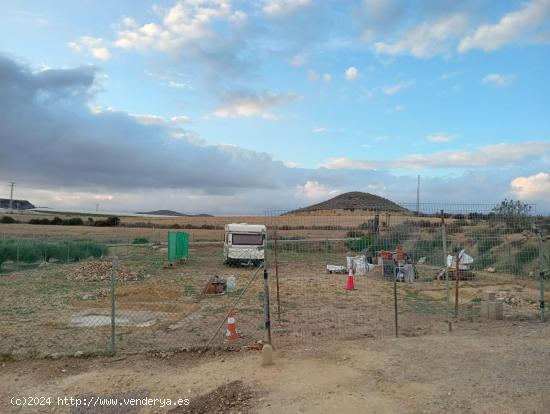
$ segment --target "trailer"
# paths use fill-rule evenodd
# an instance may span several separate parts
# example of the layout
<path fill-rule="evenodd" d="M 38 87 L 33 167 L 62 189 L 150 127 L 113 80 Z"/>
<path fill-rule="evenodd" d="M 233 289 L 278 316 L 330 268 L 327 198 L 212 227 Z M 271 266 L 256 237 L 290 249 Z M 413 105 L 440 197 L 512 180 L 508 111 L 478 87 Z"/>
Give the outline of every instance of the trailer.
<path fill-rule="evenodd" d="M 265 225 L 261 225 L 241 223 L 225 224 L 224 251 L 224 264 L 231 265 L 238 265 L 259 266 L 264 260 L 265 256 L 266 236 L 267 230 Z"/>

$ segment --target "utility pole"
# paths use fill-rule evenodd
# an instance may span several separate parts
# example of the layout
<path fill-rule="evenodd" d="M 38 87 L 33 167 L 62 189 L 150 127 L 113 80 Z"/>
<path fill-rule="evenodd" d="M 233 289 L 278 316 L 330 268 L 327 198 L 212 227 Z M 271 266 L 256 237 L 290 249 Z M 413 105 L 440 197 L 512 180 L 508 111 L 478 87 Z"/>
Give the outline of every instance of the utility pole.
<path fill-rule="evenodd" d="M 9 209 L 10 213 L 13 213 L 13 190 L 16 183 L 15 182 L 11 182 L 9 183 L 10 189 L 10 196 Z"/>
<path fill-rule="evenodd" d="M 416 207 L 416 211 L 417 215 L 419 215 L 420 195 L 420 175 L 418 175 L 417 182 L 417 190 Z"/>

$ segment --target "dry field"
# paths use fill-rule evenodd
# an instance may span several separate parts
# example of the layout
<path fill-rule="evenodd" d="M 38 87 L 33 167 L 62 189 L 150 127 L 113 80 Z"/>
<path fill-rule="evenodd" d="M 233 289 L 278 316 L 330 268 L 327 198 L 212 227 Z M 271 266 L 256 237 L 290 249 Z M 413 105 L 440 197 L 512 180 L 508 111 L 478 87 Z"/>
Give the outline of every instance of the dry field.
<path fill-rule="evenodd" d="M 417 265 L 421 278 L 413 284 L 397 284 L 399 338 L 395 338 L 393 284 L 374 272 L 355 279 L 356 290 L 346 291 L 346 275 L 324 273 L 326 256 L 320 251 L 280 250 L 278 273 L 269 260 L 273 343 L 276 350 L 276 366 L 259 369 L 258 341 L 264 338 L 262 274 L 258 274 L 244 293 L 255 269 L 223 267 L 221 244 L 192 244 L 188 263 L 166 269 L 166 247 L 150 245 L 131 245 L 132 237 L 150 237 L 151 241 L 165 238 L 167 229 L 13 225 L 2 224 L 0 230 L 7 237 L 90 238 L 119 244 L 111 245 L 110 252 L 118 256 L 124 277 L 116 286 L 117 358 L 105 357 L 110 345 L 111 282 L 94 274 L 94 261 L 68 264 L 50 263 L 0 274 L 0 353 L 4 361 L 1 369 L 0 412 L 108 412 L 59 407 L 38 407 L 34 410 L 18 409 L 6 403 L 15 395 L 84 396 L 144 396 L 170 398 L 189 398 L 197 404 L 186 412 L 235 412 L 367 412 L 548 413 L 550 358 L 547 345 L 550 338 L 548 323 L 539 323 L 539 290 L 535 279 L 518 278 L 511 274 L 479 272 L 474 280 L 459 282 L 459 318 L 453 320 L 453 332 L 448 332 L 445 282 L 434 280 L 438 266 Z M 504 321 L 487 321 L 479 318 L 480 298 L 483 290 L 494 290 L 504 302 Z M 237 277 L 237 291 L 220 295 L 202 295 L 205 280 L 215 274 Z M 240 344 L 224 344 L 224 318 L 230 306 L 235 308 Z M 343 231 L 291 230 L 307 237 L 335 237 Z M 343 244 L 329 254 L 332 262 L 343 265 L 346 253 Z M 215 240 L 220 230 L 195 230 L 196 238 Z M 158 407 L 116 412 L 165 413 L 174 407 Z M 276 272 L 279 278 L 280 309 L 277 302 Z M 198 353 L 212 340 L 210 352 Z"/>

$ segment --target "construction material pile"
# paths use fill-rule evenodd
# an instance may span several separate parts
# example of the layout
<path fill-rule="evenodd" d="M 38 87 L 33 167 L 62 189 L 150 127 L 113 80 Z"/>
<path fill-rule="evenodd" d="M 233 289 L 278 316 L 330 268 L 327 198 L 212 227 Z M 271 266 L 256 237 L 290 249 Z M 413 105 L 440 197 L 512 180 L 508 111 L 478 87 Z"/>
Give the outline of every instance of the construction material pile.
<path fill-rule="evenodd" d="M 112 263 L 104 261 L 89 261 L 87 262 L 83 262 L 67 275 L 67 279 L 71 280 L 88 281 L 102 281 L 111 279 L 112 267 Z M 137 280 L 138 276 L 136 272 L 133 272 L 123 266 L 119 265 L 117 267 L 117 280 Z"/>

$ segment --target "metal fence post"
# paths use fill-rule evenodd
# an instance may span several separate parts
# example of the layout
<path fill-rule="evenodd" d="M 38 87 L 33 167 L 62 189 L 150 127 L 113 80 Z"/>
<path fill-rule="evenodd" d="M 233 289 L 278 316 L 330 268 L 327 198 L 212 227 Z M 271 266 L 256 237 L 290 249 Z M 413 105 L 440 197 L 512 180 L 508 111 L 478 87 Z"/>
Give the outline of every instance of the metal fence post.
<path fill-rule="evenodd" d="M 394 272 L 393 290 L 394 302 L 394 309 L 395 329 L 395 336 L 398 337 L 398 314 L 397 293 L 397 269 L 395 269 Z"/>
<path fill-rule="evenodd" d="M 544 255 L 544 250 L 543 252 L 544 246 L 542 240 L 542 236 L 539 230 L 535 228 L 535 232 L 536 232 L 539 244 L 539 253 L 540 269 L 539 273 L 540 293 L 540 314 L 541 322 L 545 322 L 545 283 L 544 279 L 545 275 L 544 270 L 546 266 Z"/>
<path fill-rule="evenodd" d="M 114 256 L 112 261 L 111 284 L 111 352 L 114 356 L 116 353 L 116 336 L 115 338 L 116 330 L 116 312 L 115 305 L 116 307 L 115 294 L 116 282 L 117 272 L 117 268 L 118 260 L 117 256 Z"/>
<path fill-rule="evenodd" d="M 452 324 L 450 316 L 450 290 L 448 273 L 447 262 L 447 247 L 446 230 L 444 216 L 444 212 L 445 211 L 441 210 L 441 223 L 443 251 L 444 265 L 444 270 L 446 286 L 447 317 L 448 327 L 449 332 L 452 331 Z"/>
<path fill-rule="evenodd" d="M 263 277 L 264 275 L 264 319 L 266 338 L 266 342 L 271 345 L 271 331 L 270 316 L 269 293 L 268 276 L 268 272 L 264 266 L 264 272 Z"/>
<path fill-rule="evenodd" d="M 275 260 L 275 266 L 276 288 L 277 310 L 278 321 L 280 322 L 281 320 L 280 294 L 279 276 L 278 255 L 278 235 L 277 228 L 275 228 L 274 241 L 274 248 L 275 252 L 274 256 Z"/>

